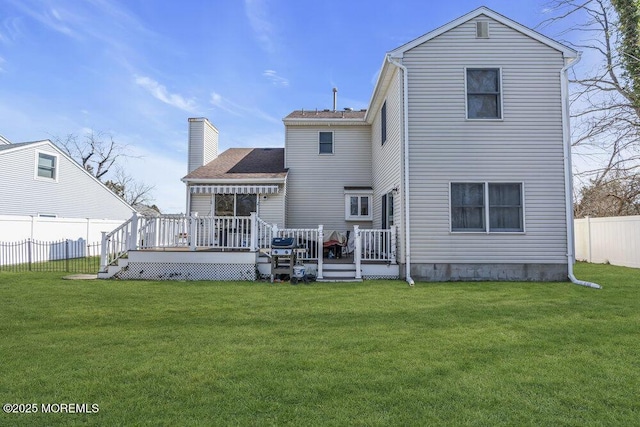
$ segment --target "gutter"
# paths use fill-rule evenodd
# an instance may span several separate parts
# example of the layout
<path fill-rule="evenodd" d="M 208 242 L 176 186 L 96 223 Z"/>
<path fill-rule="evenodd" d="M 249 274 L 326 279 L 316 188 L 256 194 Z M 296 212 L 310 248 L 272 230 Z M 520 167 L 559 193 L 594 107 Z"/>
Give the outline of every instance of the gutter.
<path fill-rule="evenodd" d="M 562 109 L 563 140 L 563 144 L 565 175 L 565 203 L 567 230 L 567 240 L 568 276 L 569 280 L 576 285 L 584 286 L 597 289 L 603 288 L 598 284 L 577 279 L 574 274 L 573 269 L 575 261 L 574 222 L 573 213 L 573 196 L 572 173 L 571 149 L 570 147 L 571 141 L 569 123 L 568 81 L 567 74 L 567 70 L 579 62 L 582 56 L 579 51 L 577 57 L 562 68 L 561 73 L 561 96 L 563 104 Z"/>
<path fill-rule="evenodd" d="M 406 67 L 398 62 L 391 58 L 390 54 L 387 54 L 387 61 L 402 70 L 403 74 L 403 135 L 402 140 L 404 151 L 404 188 L 405 232 L 405 256 L 406 280 L 409 285 L 414 287 L 415 283 L 411 276 L 411 257 L 410 234 L 410 205 L 409 201 L 410 197 L 409 184 L 409 156 L 408 135 L 409 131 L 408 120 L 408 71 Z"/>

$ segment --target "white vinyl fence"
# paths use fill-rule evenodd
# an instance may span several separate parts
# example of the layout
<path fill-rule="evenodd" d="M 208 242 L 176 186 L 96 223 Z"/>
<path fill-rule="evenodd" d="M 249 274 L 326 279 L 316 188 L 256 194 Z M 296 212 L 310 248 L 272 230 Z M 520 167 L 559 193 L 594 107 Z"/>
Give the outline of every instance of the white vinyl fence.
<path fill-rule="evenodd" d="M 577 260 L 598 263 L 609 263 L 615 265 L 640 268 L 640 216 L 625 216 L 621 217 L 587 218 L 575 219 L 575 243 Z"/>
<path fill-rule="evenodd" d="M 14 242 L 23 241 L 28 239 L 42 241 L 56 241 L 68 239 L 75 241 L 82 239 L 87 242 L 100 242 L 103 231 L 110 232 L 122 224 L 125 220 L 111 220 L 76 218 L 55 218 L 31 216 L 0 215 L 0 242 Z"/>

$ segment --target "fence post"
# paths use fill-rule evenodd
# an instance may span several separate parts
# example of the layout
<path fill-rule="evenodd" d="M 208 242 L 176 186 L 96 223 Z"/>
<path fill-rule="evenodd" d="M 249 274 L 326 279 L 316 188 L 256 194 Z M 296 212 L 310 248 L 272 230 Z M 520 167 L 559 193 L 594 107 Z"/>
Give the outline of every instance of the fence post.
<path fill-rule="evenodd" d="M 69 239 L 65 239 L 65 271 L 68 272 L 69 272 Z"/>
<path fill-rule="evenodd" d="M 31 238 L 27 240 L 28 259 L 28 265 L 29 271 L 32 271 L 32 240 Z"/>
<path fill-rule="evenodd" d="M 587 262 L 591 263 L 592 261 L 592 251 L 591 230 L 591 225 L 590 216 L 586 216 L 587 228 Z"/>
<path fill-rule="evenodd" d="M 362 244 L 361 241 L 361 233 L 358 225 L 354 225 L 354 234 L 355 246 L 354 257 L 356 272 L 356 279 L 362 279 L 361 268 Z"/>
<path fill-rule="evenodd" d="M 397 255 L 396 257 L 397 248 L 396 241 L 397 237 L 397 233 L 396 226 L 392 225 L 390 230 L 391 232 L 391 264 L 397 264 Z"/>
<path fill-rule="evenodd" d="M 319 225 L 318 228 L 317 254 L 318 258 L 317 265 L 317 279 L 323 279 L 323 225 Z"/>

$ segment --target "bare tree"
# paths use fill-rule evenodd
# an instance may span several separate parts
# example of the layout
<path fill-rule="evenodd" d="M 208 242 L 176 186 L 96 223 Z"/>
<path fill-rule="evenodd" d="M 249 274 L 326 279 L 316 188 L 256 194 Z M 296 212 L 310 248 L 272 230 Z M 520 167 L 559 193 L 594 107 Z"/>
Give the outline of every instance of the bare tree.
<path fill-rule="evenodd" d="M 147 205 L 153 201 L 152 194 L 153 187 L 135 179 L 122 168 L 121 162 L 128 158 L 134 157 L 128 152 L 128 146 L 117 143 L 110 134 L 91 130 L 81 137 L 75 134 L 69 134 L 65 138 L 53 137 L 54 142 L 86 170 L 102 182 L 116 194 L 131 205 Z"/>
<path fill-rule="evenodd" d="M 631 188 L 638 179 L 640 172 L 640 59 L 638 19 L 640 14 L 635 0 L 556 0 L 549 4 L 553 17 L 545 21 L 543 25 L 561 24 L 573 18 L 579 22 L 563 32 L 579 41 L 564 41 L 583 53 L 586 58 L 597 65 L 591 69 L 572 70 L 570 99 L 572 122 L 572 143 L 576 154 L 585 165 L 575 175 L 583 184 L 585 191 L 578 190 L 578 198 L 589 196 L 584 202 L 589 200 L 594 204 L 596 195 L 610 194 L 615 189 Z M 618 194 L 619 201 L 630 200 L 625 194 Z M 629 205 L 629 209 L 623 208 L 622 212 L 630 211 L 633 207 Z M 601 190 L 593 191 L 603 185 Z"/>
<path fill-rule="evenodd" d="M 121 166 L 116 166 L 113 178 L 104 182 L 104 184 L 128 203 L 133 206 L 140 205 L 149 205 L 153 201 L 152 194 L 154 187 L 136 180 L 124 171 Z"/>

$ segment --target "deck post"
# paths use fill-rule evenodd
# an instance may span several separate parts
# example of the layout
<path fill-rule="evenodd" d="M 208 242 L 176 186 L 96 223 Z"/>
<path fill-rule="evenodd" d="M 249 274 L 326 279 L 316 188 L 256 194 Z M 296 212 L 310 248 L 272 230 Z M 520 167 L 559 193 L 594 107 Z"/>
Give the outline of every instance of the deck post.
<path fill-rule="evenodd" d="M 189 228 L 190 226 L 189 234 L 190 238 L 188 243 L 191 251 L 195 251 L 196 249 L 198 237 L 197 233 L 198 233 L 198 212 L 193 212 L 189 217 Z"/>
<path fill-rule="evenodd" d="M 138 214 L 134 213 L 131 220 L 130 232 L 128 238 L 128 251 L 132 251 L 137 249 L 138 231 Z"/>
<path fill-rule="evenodd" d="M 390 246 L 390 252 L 391 264 L 395 265 L 396 263 L 397 265 L 397 243 L 396 245 L 397 233 L 396 227 L 397 226 L 393 225 L 390 228 L 391 239 Z"/>
<path fill-rule="evenodd" d="M 362 277 L 361 266 L 362 248 L 361 235 L 359 225 L 354 225 L 354 239 L 355 243 L 354 260 L 355 266 L 356 272 L 355 270 L 356 279 L 361 279 Z"/>
<path fill-rule="evenodd" d="M 318 226 L 317 257 L 318 255 L 317 262 L 317 279 L 323 279 L 323 226 L 322 224 Z"/>
<path fill-rule="evenodd" d="M 102 233 L 101 244 L 100 266 L 100 271 L 103 272 L 107 271 L 107 258 L 108 257 L 107 250 L 108 250 L 107 237 L 106 239 L 107 232 L 102 230 L 101 235 Z"/>
<path fill-rule="evenodd" d="M 251 229 L 250 240 L 250 245 L 251 251 L 257 252 L 259 250 L 258 243 L 258 229 L 257 212 L 251 212 L 250 217 L 251 224 L 250 225 Z"/>

